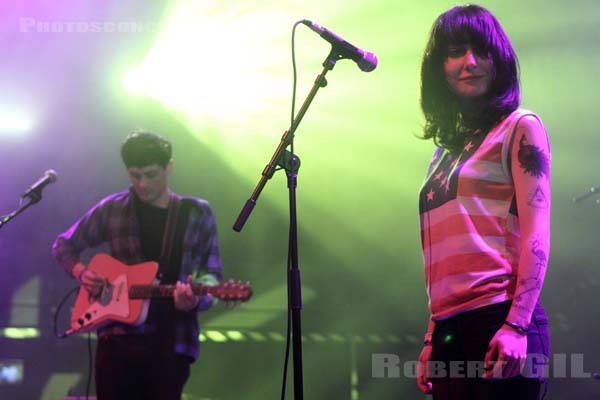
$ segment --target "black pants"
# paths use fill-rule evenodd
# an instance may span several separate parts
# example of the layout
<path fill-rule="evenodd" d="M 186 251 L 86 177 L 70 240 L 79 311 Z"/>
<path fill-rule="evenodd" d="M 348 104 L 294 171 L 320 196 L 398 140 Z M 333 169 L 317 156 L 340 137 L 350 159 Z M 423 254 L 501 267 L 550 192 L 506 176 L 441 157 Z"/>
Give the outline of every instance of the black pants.
<path fill-rule="evenodd" d="M 96 356 L 95 369 L 97 400 L 180 400 L 184 385 L 190 375 L 190 357 L 174 354 L 170 345 L 170 351 L 166 350 L 164 345 L 157 337 L 142 335 L 110 335 L 99 338 Z"/>
<path fill-rule="evenodd" d="M 489 343 L 497 331 L 502 327 L 511 306 L 511 300 L 466 312 L 436 323 L 432 338 L 433 342 L 432 365 L 429 372 L 432 378 L 434 400 L 507 400 L 539 400 L 547 388 L 543 376 L 543 365 L 549 355 L 549 339 L 547 315 L 541 305 L 537 303 L 527 334 L 527 352 L 529 356 L 523 375 L 506 379 L 483 379 L 478 377 L 483 371 L 483 362 Z"/>

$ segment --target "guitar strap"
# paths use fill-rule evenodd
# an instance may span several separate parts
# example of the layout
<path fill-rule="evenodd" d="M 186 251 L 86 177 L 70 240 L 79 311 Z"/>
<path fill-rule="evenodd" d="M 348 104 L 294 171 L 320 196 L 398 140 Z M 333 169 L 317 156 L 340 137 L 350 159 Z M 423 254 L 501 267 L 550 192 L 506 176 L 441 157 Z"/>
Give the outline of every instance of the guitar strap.
<path fill-rule="evenodd" d="M 178 219 L 178 216 L 181 205 L 180 198 L 176 195 L 172 194 L 168 207 L 167 218 L 163 235 L 161 252 L 159 258 L 160 262 L 170 263 L 173 249 L 175 232 Z"/>
<path fill-rule="evenodd" d="M 173 194 L 169 203 L 167 217 L 159 262 L 164 268 L 159 269 L 164 273 L 160 281 L 164 284 L 174 284 L 179 278 L 181 268 L 183 243 L 189 215 L 193 202 L 174 194 Z"/>
<path fill-rule="evenodd" d="M 168 207 L 167 218 L 161 248 L 161 254 L 159 258 L 159 279 L 162 284 L 173 284 L 180 279 L 180 276 L 184 238 L 192 202 L 188 201 L 173 193 Z M 172 299 L 161 301 L 155 301 L 154 309 L 158 324 L 161 343 L 160 347 L 169 351 L 172 349 L 175 332 L 176 320 L 181 317 L 175 310 Z"/>

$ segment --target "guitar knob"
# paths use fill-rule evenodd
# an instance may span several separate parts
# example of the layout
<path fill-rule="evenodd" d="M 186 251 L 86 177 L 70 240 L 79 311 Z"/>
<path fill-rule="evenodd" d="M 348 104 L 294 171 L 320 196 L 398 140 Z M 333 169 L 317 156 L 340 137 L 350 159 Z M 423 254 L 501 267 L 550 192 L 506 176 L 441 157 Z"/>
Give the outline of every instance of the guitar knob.
<path fill-rule="evenodd" d="M 85 325 L 84 324 L 84 320 L 81 318 L 80 317 L 77 321 L 77 323 L 81 326 Z"/>
<path fill-rule="evenodd" d="M 85 314 L 85 318 L 88 320 L 91 320 L 92 317 L 90 313 L 89 312 Z"/>

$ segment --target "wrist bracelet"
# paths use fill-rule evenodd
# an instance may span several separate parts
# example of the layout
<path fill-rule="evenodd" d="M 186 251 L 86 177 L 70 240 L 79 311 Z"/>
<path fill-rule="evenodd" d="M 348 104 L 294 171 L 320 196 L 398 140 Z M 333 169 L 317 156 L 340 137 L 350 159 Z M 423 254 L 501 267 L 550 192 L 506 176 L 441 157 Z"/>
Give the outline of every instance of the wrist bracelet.
<path fill-rule="evenodd" d="M 508 321 L 504 321 L 504 325 L 506 325 L 512 328 L 518 332 L 520 334 L 524 336 L 527 334 L 527 329 L 515 323 Z"/>
<path fill-rule="evenodd" d="M 86 267 L 85 269 L 84 267 L 80 272 L 77 277 L 77 279 L 81 284 L 82 280 L 82 277 L 83 273 L 87 271 Z"/>

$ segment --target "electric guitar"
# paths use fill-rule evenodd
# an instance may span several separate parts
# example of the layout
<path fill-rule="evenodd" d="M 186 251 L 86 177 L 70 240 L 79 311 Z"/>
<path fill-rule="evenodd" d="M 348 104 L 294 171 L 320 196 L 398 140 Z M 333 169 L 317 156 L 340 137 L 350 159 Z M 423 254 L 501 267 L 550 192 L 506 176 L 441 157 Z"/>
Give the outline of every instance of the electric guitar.
<path fill-rule="evenodd" d="M 81 287 L 75 302 L 71 317 L 71 328 L 68 333 L 81 333 L 95 330 L 112 322 L 120 322 L 132 325 L 141 325 L 145 320 L 148 313 L 150 298 L 162 297 L 160 298 L 173 297 L 174 285 L 165 285 L 157 284 L 155 279 L 159 265 L 155 262 L 146 262 L 134 265 L 126 265 L 107 254 L 94 255 L 87 268 L 106 278 L 106 283 L 98 296 L 92 296 L 85 288 Z M 249 283 L 234 282 L 230 281 L 214 286 L 192 283 L 191 287 L 194 294 L 198 296 L 208 295 L 229 302 L 240 301 L 245 302 L 251 297 L 252 293 Z"/>

